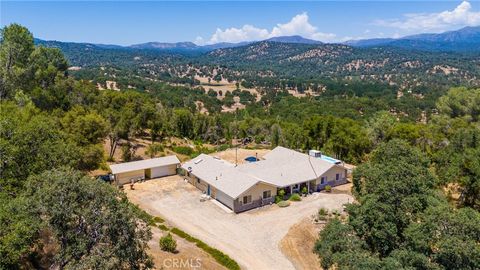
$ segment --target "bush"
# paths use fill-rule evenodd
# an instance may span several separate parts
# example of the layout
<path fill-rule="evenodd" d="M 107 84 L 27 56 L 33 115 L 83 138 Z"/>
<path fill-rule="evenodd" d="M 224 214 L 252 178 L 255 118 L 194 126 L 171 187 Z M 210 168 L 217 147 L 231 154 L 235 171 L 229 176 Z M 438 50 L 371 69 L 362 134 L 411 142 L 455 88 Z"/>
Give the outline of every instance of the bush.
<path fill-rule="evenodd" d="M 287 207 L 291 204 L 290 203 L 289 201 L 282 201 L 277 204 L 278 206 L 284 208 L 282 207 Z"/>
<path fill-rule="evenodd" d="M 325 191 L 327 192 L 331 192 L 332 188 L 330 185 L 326 185 L 325 187 Z"/>
<path fill-rule="evenodd" d="M 165 220 L 162 218 L 158 216 L 154 216 L 156 217 L 153 217 L 153 221 L 156 223 L 163 223 Z"/>
<path fill-rule="evenodd" d="M 328 210 L 324 208 L 320 208 L 318 212 L 319 217 L 320 216 L 324 216 L 328 215 Z"/>
<path fill-rule="evenodd" d="M 137 205 L 133 205 L 132 203 L 132 208 L 133 210 L 140 219 L 144 221 L 147 225 L 151 226 L 155 225 L 154 217 L 142 209 Z"/>
<path fill-rule="evenodd" d="M 173 151 L 179 154 L 185 155 L 189 156 L 193 154 L 193 152 L 194 152 L 192 148 L 185 146 L 175 146 L 174 148 L 173 146 Z"/>
<path fill-rule="evenodd" d="M 295 193 L 291 195 L 289 199 L 291 201 L 301 201 L 301 198 L 299 194 L 297 193 Z"/>
<path fill-rule="evenodd" d="M 122 153 L 122 158 L 124 162 L 128 162 L 132 160 L 134 157 L 134 153 L 132 147 L 130 143 L 129 143 L 122 145 L 121 149 Z"/>
<path fill-rule="evenodd" d="M 281 196 L 277 195 L 275 198 L 275 203 L 277 204 L 282 201 L 283 201 L 283 198 Z"/>
<path fill-rule="evenodd" d="M 181 237 L 190 242 L 194 243 L 200 248 L 209 254 L 219 263 L 224 266 L 228 269 L 233 270 L 240 270 L 240 267 L 237 262 L 219 250 L 207 245 L 207 244 L 202 241 L 191 236 L 185 232 L 175 227 L 171 229 L 171 232 Z"/>
<path fill-rule="evenodd" d="M 159 243 L 161 250 L 173 253 L 176 251 L 177 244 L 175 240 L 169 232 L 167 235 L 160 238 Z"/>
<path fill-rule="evenodd" d="M 157 227 L 162 230 L 165 231 L 169 231 L 169 229 L 166 225 L 162 224 L 159 224 Z"/>
<path fill-rule="evenodd" d="M 145 153 L 151 157 L 152 158 L 156 157 L 157 156 L 162 152 L 164 151 L 164 148 L 162 144 L 156 143 L 152 143 L 154 144 L 149 145 Z"/>
<path fill-rule="evenodd" d="M 309 192 L 308 191 L 307 187 L 303 187 L 301 191 L 303 195 L 304 193 L 305 195 Z"/>
<path fill-rule="evenodd" d="M 223 151 L 224 151 L 230 148 L 230 145 L 228 144 L 223 144 L 219 146 L 218 145 L 217 150 L 218 152 Z"/>
<path fill-rule="evenodd" d="M 320 208 L 318 212 L 318 220 L 325 221 L 328 219 L 328 210 L 327 210 L 324 208 Z"/>
<path fill-rule="evenodd" d="M 283 198 L 285 195 L 285 190 L 284 189 L 280 189 L 278 192 L 278 194 L 283 200 Z"/>

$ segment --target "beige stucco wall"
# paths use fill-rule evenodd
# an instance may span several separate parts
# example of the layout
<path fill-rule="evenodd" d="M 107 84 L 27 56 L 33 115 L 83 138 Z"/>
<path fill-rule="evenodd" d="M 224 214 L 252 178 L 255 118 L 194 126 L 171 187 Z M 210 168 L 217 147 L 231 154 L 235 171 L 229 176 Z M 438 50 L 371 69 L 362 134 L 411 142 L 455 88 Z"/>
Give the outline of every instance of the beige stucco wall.
<path fill-rule="evenodd" d="M 330 181 L 335 181 L 337 172 L 340 176 L 339 180 L 341 180 L 346 177 L 345 168 L 344 168 L 340 166 L 335 166 L 331 168 L 328 171 L 320 176 L 316 181 L 316 183 L 317 185 L 321 183 L 321 177 L 327 177 L 327 182 Z"/>
<path fill-rule="evenodd" d="M 189 176 L 185 176 L 188 182 L 203 192 L 206 192 L 207 190 L 207 183 L 201 179 L 199 183 L 197 180 L 197 177 L 191 174 Z"/>
<path fill-rule="evenodd" d="M 145 176 L 145 170 L 135 170 L 137 171 L 132 171 L 123 173 L 115 174 L 115 178 L 118 185 L 123 185 L 129 183 L 130 183 L 130 179 L 144 178 Z"/>
<path fill-rule="evenodd" d="M 277 195 L 277 188 L 274 186 L 263 183 L 258 183 L 243 193 L 238 197 L 239 201 L 242 201 L 244 196 L 251 195 L 252 197 L 252 201 L 257 200 L 263 198 L 263 192 L 269 190 L 271 191 L 271 196 L 273 197 Z"/>

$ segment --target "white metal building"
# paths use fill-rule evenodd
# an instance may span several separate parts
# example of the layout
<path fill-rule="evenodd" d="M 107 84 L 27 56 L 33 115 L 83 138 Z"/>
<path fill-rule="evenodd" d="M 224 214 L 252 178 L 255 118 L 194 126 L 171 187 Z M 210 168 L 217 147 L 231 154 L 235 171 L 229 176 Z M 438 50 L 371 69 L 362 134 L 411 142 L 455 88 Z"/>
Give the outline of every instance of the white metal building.
<path fill-rule="evenodd" d="M 115 179 L 115 183 L 118 185 L 123 185 L 132 182 L 132 179 L 135 182 L 146 179 L 158 178 L 161 177 L 176 174 L 176 170 L 180 163 L 179 159 L 174 155 L 162 157 L 145 160 L 136 161 L 110 165 L 110 168 Z"/>

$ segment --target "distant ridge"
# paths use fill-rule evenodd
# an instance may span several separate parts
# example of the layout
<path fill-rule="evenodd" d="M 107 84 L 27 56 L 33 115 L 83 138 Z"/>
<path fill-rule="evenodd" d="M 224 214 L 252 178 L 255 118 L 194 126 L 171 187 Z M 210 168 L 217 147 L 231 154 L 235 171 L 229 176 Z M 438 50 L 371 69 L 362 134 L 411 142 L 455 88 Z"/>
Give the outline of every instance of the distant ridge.
<path fill-rule="evenodd" d="M 475 26 L 473 27 L 465 27 L 458 30 L 435 34 L 427 33 L 429 34 L 422 34 L 407 36 L 395 39 L 389 38 L 353 40 L 343 43 L 351 46 L 362 47 L 389 46 L 420 50 L 433 51 L 455 51 L 459 52 L 474 51 L 480 51 L 480 26 Z"/>
<path fill-rule="evenodd" d="M 357 47 L 374 47 L 385 46 L 396 47 L 404 49 L 445 52 L 480 52 L 480 26 L 466 27 L 458 30 L 435 34 L 422 34 L 407 36 L 400 38 L 379 38 L 347 41 L 341 44 Z M 106 44 L 80 43 L 55 41 L 47 41 L 39 39 L 35 39 L 35 43 L 58 47 L 65 46 L 74 46 L 95 47 L 103 49 L 136 49 L 140 50 L 144 49 L 199 53 L 212 51 L 217 49 L 232 48 L 249 45 L 259 41 L 253 41 L 234 43 L 224 42 L 206 45 L 198 45 L 192 42 L 175 42 L 171 43 L 165 42 L 150 42 L 125 46 Z M 320 41 L 305 38 L 297 34 L 292 36 L 282 36 L 270 38 L 262 41 L 295 44 L 319 45 L 324 44 Z"/>
<path fill-rule="evenodd" d="M 146 42 L 148 43 L 136 44 L 133 45 L 127 46 L 131 48 L 142 49 L 193 49 L 198 48 L 198 46 L 192 42 L 178 42 L 174 43 L 154 42 Z"/>
<path fill-rule="evenodd" d="M 290 43 L 309 44 L 324 44 L 320 41 L 314 40 L 305 38 L 301 36 L 297 35 L 293 35 L 295 36 L 285 36 L 273 37 L 266 40 L 265 41 L 279 42 L 284 43 Z"/>

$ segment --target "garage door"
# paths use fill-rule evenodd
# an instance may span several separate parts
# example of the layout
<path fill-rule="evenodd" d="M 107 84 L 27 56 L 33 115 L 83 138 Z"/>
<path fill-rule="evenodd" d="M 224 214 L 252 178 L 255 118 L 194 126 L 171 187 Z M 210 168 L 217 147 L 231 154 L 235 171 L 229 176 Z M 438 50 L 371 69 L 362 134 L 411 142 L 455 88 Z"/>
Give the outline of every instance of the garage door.
<path fill-rule="evenodd" d="M 233 210 L 233 199 L 229 196 L 217 189 L 215 199 L 228 207 Z"/>
<path fill-rule="evenodd" d="M 151 168 L 151 178 L 156 178 L 165 176 L 172 175 L 176 174 L 176 165 L 166 165 L 168 166 L 163 166 L 159 167 Z"/>

